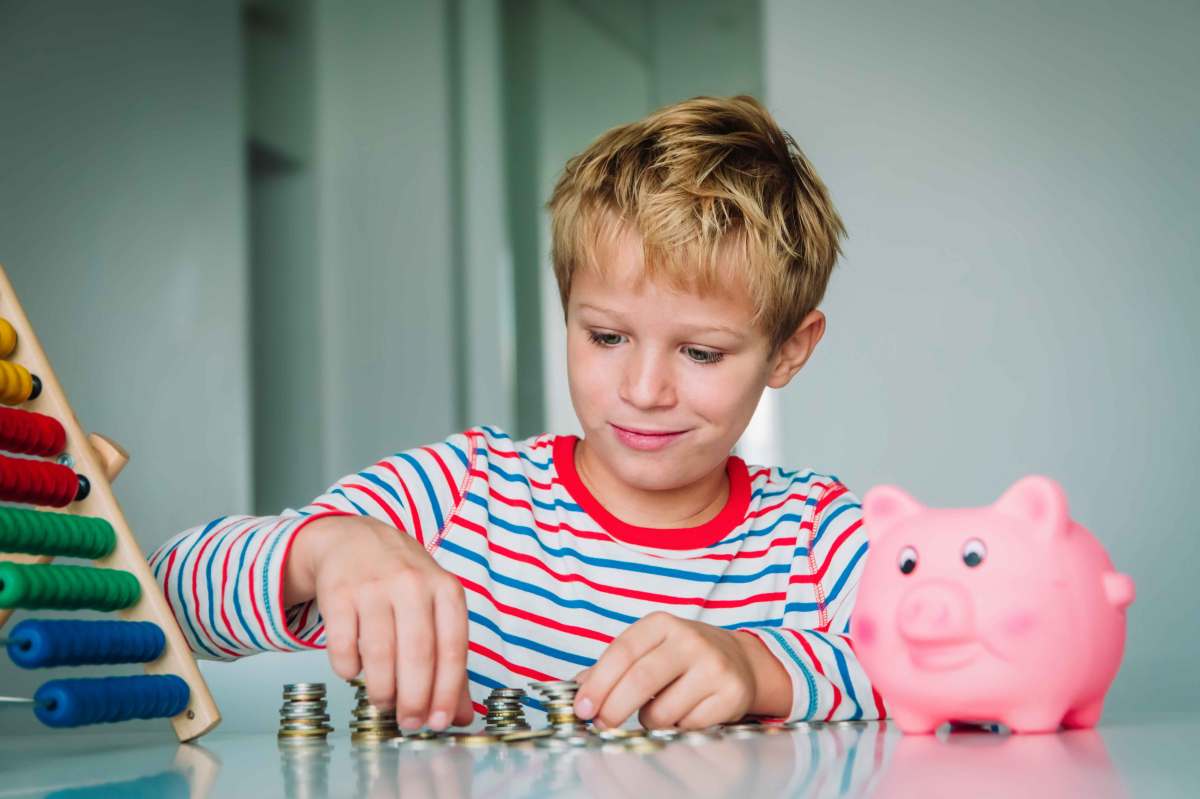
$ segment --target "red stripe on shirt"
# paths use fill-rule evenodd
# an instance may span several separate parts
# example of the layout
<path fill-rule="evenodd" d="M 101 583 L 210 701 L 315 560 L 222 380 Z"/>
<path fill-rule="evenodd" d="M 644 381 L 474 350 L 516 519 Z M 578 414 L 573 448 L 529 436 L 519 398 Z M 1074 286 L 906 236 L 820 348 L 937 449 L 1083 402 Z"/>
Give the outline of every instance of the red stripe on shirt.
<path fill-rule="evenodd" d="M 611 586 L 595 582 L 579 574 L 563 574 L 555 571 L 537 557 L 514 551 L 502 546 L 489 538 L 487 542 L 488 550 L 511 560 L 529 565 L 539 569 L 561 583 L 580 583 L 603 593 L 651 602 L 676 605 L 691 605 L 707 608 L 735 608 L 764 602 L 779 601 L 786 598 L 786 592 L 770 592 L 737 599 L 723 600 L 715 600 L 702 597 L 682 597 Z"/>
<path fill-rule="evenodd" d="M 497 601 L 487 588 L 464 577 L 456 575 L 463 586 L 467 589 L 487 600 L 491 605 L 503 614 L 535 623 L 540 626 L 560 631 L 569 634 L 592 639 L 606 644 L 612 641 L 613 637 L 592 629 L 567 624 Z"/>
<path fill-rule="evenodd" d="M 824 720 L 830 721 L 841 702 L 841 693 L 838 687 L 834 681 L 828 678 L 821 664 L 811 646 L 799 631 L 789 629 L 788 631 L 795 637 L 808 656 L 816 671 L 827 680 L 833 690 L 833 701 L 831 707 Z"/>
<path fill-rule="evenodd" d="M 458 487 L 448 468 L 438 452 L 429 446 L 420 448 L 425 452 L 432 456 L 438 465 L 451 492 L 454 506 L 457 506 L 461 500 L 461 496 L 459 492 Z"/>
<path fill-rule="evenodd" d="M 403 523 L 390 505 L 378 494 L 370 488 L 362 484 L 347 481 L 343 485 L 343 489 L 350 488 L 366 494 L 386 513 L 392 524 L 397 529 L 403 531 L 404 527 Z"/>
<path fill-rule="evenodd" d="M 835 555 L 845 540 L 855 533 L 861 526 L 861 519 L 857 519 L 844 530 L 833 543 L 822 564 L 816 572 L 811 574 L 795 574 L 789 577 L 789 584 L 818 582 L 822 580 Z"/>
<path fill-rule="evenodd" d="M 265 622 L 258 606 L 255 589 L 257 562 L 267 542 L 270 538 L 269 534 L 264 536 L 253 558 L 247 577 L 249 584 L 249 593 L 252 610 L 265 641 L 271 644 L 271 637 L 268 632 Z M 284 648 L 277 644 L 277 648 Z"/>
<path fill-rule="evenodd" d="M 204 553 L 216 536 L 215 532 L 207 536 L 201 545 L 194 562 L 191 578 L 191 586 L 193 602 L 192 607 L 194 612 L 192 615 L 203 634 L 214 647 L 224 654 L 232 658 L 237 658 L 240 654 L 225 647 L 217 640 L 215 635 L 208 630 L 203 621 L 198 593 L 198 577 Z M 205 564 L 206 574 L 211 564 Z M 214 598 L 209 596 L 210 602 L 215 602 Z"/>
<path fill-rule="evenodd" d="M 417 507 L 413 500 L 412 496 L 407 487 L 406 483 L 393 464 L 386 460 L 381 463 L 394 474 L 405 495 L 414 527 L 413 534 L 418 543 L 424 546 L 425 544 L 422 527 Z M 403 525 L 399 525 L 398 529 L 404 530 Z"/>
<path fill-rule="evenodd" d="M 873 699 L 879 719 L 885 719 L 887 716 L 886 708 L 882 697 L 872 683 L 871 685 Z M 843 640 L 855 655 L 857 659 L 857 654 L 852 639 L 848 636 L 841 633 L 836 635 Z"/>
<path fill-rule="evenodd" d="M 537 681 L 553 681 L 557 678 L 534 669 L 514 664 L 499 654 L 481 644 L 471 641 L 469 645 L 469 650 L 505 667 L 509 672 L 521 675 Z"/>

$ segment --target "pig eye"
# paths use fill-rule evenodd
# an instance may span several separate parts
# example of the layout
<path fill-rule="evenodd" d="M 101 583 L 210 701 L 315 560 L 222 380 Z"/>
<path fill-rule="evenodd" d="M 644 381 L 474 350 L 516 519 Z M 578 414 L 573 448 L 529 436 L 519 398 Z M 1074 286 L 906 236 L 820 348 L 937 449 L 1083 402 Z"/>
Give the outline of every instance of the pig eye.
<path fill-rule="evenodd" d="M 915 549 L 910 546 L 906 546 L 901 550 L 898 561 L 898 565 L 901 572 L 906 575 L 912 573 L 915 569 L 917 565 L 917 553 Z"/>
<path fill-rule="evenodd" d="M 964 563 L 969 567 L 973 568 L 981 564 L 986 556 L 986 548 L 983 542 L 978 539 L 970 539 L 964 546 L 962 555 Z"/>

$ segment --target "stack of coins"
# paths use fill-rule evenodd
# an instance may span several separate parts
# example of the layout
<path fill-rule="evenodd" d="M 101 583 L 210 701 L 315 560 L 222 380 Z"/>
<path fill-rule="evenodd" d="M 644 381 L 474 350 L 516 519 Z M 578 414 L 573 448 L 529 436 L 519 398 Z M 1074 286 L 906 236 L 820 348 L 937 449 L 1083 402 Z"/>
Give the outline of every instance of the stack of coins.
<path fill-rule="evenodd" d="M 285 684 L 283 691 L 284 702 L 280 710 L 281 721 L 278 736 L 281 741 L 296 742 L 323 742 L 325 738 L 333 729 L 329 724 L 330 717 L 327 712 L 326 699 L 326 689 L 324 683 Z"/>
<path fill-rule="evenodd" d="M 351 741 L 356 744 L 382 743 L 401 736 L 397 723 L 394 710 L 383 710 L 369 703 L 365 682 L 360 677 L 350 681 L 350 685 L 356 688 L 356 705 L 352 713 L 351 732 Z"/>
<path fill-rule="evenodd" d="M 514 732 L 530 730 L 530 727 L 524 715 L 521 700 L 525 695 L 524 690 L 517 688 L 497 688 L 492 691 L 484 702 L 487 709 L 486 722 L 486 733 L 501 735 Z"/>
<path fill-rule="evenodd" d="M 572 680 L 531 684 L 532 688 L 543 696 L 549 724 L 556 736 L 586 735 L 588 731 L 587 725 L 576 717 L 573 707 L 579 687 L 578 682 Z"/>

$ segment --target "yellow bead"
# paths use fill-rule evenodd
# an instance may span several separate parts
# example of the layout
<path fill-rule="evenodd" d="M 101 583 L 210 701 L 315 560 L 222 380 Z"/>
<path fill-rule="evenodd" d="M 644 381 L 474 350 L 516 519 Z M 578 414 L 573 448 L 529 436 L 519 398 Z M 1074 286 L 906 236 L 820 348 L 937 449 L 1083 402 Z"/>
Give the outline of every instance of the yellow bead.
<path fill-rule="evenodd" d="M 17 335 L 15 330 L 11 324 L 6 319 L 0 318 L 0 358 L 6 358 L 14 351 L 17 341 Z"/>
<path fill-rule="evenodd" d="M 32 392 L 32 376 L 26 368 L 20 365 L 0 360 L 0 403 L 11 405 L 17 405 L 27 400 Z"/>

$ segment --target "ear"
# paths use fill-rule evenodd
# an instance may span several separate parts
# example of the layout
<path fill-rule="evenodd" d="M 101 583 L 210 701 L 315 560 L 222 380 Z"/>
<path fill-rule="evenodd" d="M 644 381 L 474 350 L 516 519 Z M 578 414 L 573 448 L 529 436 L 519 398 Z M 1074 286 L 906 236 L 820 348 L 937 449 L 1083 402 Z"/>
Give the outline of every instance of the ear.
<path fill-rule="evenodd" d="M 1059 484 L 1050 478 L 1038 475 L 1032 475 L 1021 479 L 1008 489 L 992 506 L 996 511 L 1026 523 L 1038 535 L 1046 538 L 1066 534 L 1070 527 L 1068 506 L 1065 493 Z"/>
<path fill-rule="evenodd" d="M 875 542 L 896 523 L 923 511 L 925 507 L 904 491 L 895 486 L 884 485 L 870 489 L 865 496 L 863 503 L 863 528 L 870 542 Z"/>
<path fill-rule="evenodd" d="M 826 318 L 822 311 L 814 310 L 807 315 L 793 333 L 783 342 L 773 357 L 767 384 L 771 388 L 779 389 L 787 385 L 804 365 L 824 334 L 826 326 Z"/>

